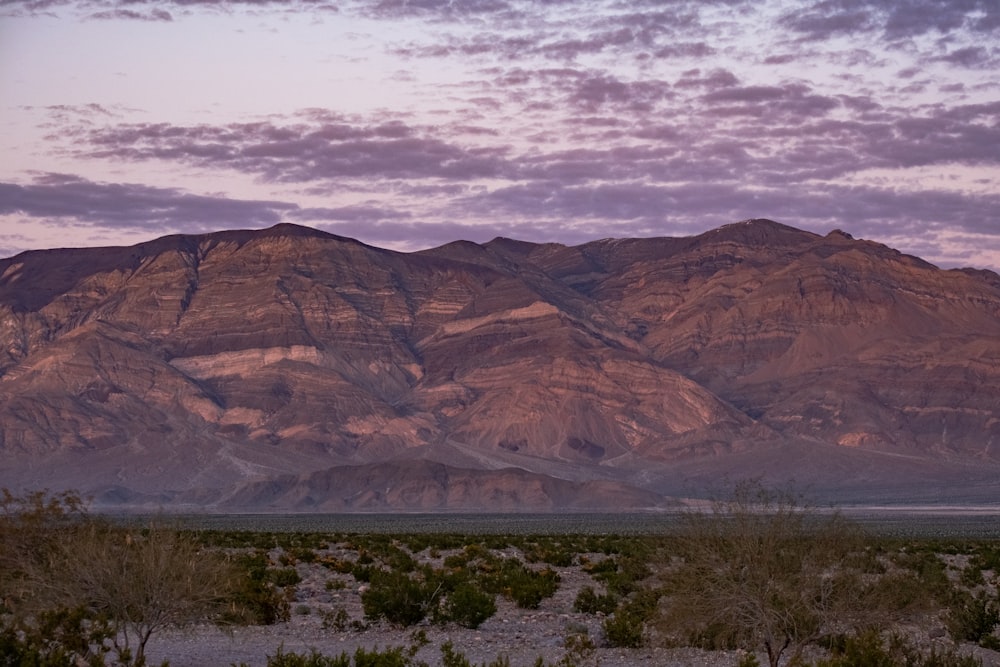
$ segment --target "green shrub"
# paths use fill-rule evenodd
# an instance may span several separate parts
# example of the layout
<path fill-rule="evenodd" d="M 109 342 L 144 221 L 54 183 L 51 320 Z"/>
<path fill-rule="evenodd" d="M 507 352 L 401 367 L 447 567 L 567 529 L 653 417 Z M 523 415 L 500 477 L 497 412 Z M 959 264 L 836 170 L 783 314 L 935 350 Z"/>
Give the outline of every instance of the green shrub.
<path fill-rule="evenodd" d="M 643 551 L 635 553 L 606 559 L 592 566 L 589 571 L 595 580 L 602 582 L 610 593 L 620 596 L 626 596 L 635 591 L 639 588 L 638 583 L 652 574 L 647 564 L 648 553 Z"/>
<path fill-rule="evenodd" d="M 969 588 L 974 588 L 984 583 L 984 578 L 982 568 L 974 557 L 961 571 L 960 580 L 961 584 Z"/>
<path fill-rule="evenodd" d="M 624 606 L 603 621 L 603 629 L 610 645 L 616 647 L 636 648 L 642 645 L 645 627 L 645 618 Z"/>
<path fill-rule="evenodd" d="M 411 626 L 423 620 L 436 603 L 437 586 L 431 587 L 430 582 L 419 580 L 402 572 L 393 571 L 373 570 L 370 577 L 370 586 L 361 596 L 365 617 L 371 619 L 384 619 L 393 624 L 405 627 Z"/>
<path fill-rule="evenodd" d="M 560 580 L 558 574 L 549 569 L 538 571 L 531 570 L 515 559 L 502 559 L 498 568 L 480 577 L 484 587 L 487 591 L 501 594 L 515 602 L 519 608 L 536 609 L 543 599 L 550 597 L 557 591 Z"/>
<path fill-rule="evenodd" d="M 417 566 L 417 562 L 408 552 L 396 545 L 388 544 L 379 555 L 381 561 L 390 569 L 402 572 L 412 572 Z"/>
<path fill-rule="evenodd" d="M 339 559 L 331 557 L 323 557 L 320 561 L 323 566 L 341 574 L 350 574 L 354 569 L 355 563 L 346 559 Z"/>
<path fill-rule="evenodd" d="M 43 612 L 32 624 L 15 624 L 11 617 L 4 616 L 0 625 L 0 665 L 15 667 L 104 667 L 104 655 L 110 651 L 108 644 L 113 637 L 113 629 L 108 625 L 90 617 L 83 609 Z"/>
<path fill-rule="evenodd" d="M 323 655 L 314 649 L 308 654 L 286 653 L 280 646 L 275 656 L 267 656 L 266 667 L 350 667 L 351 661 L 346 652 L 334 657 Z M 241 663 L 238 667 L 248 667 L 245 663 Z"/>
<path fill-rule="evenodd" d="M 814 667 L 982 667 L 981 661 L 973 656 L 960 654 L 950 649 L 939 653 L 936 647 L 928 654 L 923 654 L 907 644 L 898 636 L 892 636 L 887 647 L 877 632 L 869 631 L 857 636 L 845 636 L 832 650 L 833 655 L 828 659 L 816 662 Z"/>
<path fill-rule="evenodd" d="M 413 655 L 406 652 L 400 647 L 394 647 L 382 650 L 374 649 L 369 651 L 359 647 L 355 652 L 354 657 L 354 667 L 406 667 L 412 664 Z"/>
<path fill-rule="evenodd" d="M 831 647 L 833 655 L 830 659 L 819 661 L 815 667 L 897 667 L 898 663 L 890 650 L 884 647 L 881 637 L 875 632 L 867 632 L 859 636 L 848 636 L 840 637 Z M 900 647 L 896 645 L 895 650 L 901 654 Z"/>
<path fill-rule="evenodd" d="M 574 610 L 581 613 L 595 614 L 599 612 L 607 615 L 612 613 L 615 609 L 617 605 L 617 599 L 612 594 L 597 594 L 593 588 L 589 586 L 584 586 L 579 592 L 574 602 Z"/>
<path fill-rule="evenodd" d="M 978 546 L 977 552 L 973 557 L 974 562 L 979 566 L 981 570 L 990 570 L 996 573 L 1000 573 L 1000 544 L 982 544 Z"/>
<path fill-rule="evenodd" d="M 267 580 L 277 586 L 282 588 L 296 585 L 301 582 L 301 578 L 297 571 L 294 567 L 279 568 L 269 569 L 266 576 Z"/>
<path fill-rule="evenodd" d="M 461 626 L 468 628 L 476 628 L 496 613 L 495 597 L 485 592 L 468 582 L 462 582 L 457 585 L 448 594 L 440 610 L 438 620 L 454 622 Z"/>
<path fill-rule="evenodd" d="M 291 550 L 291 554 L 296 562 L 308 563 L 312 563 L 317 561 L 319 557 L 317 553 L 313 549 L 307 548 L 297 548 Z"/>
<path fill-rule="evenodd" d="M 609 557 L 595 562 L 587 563 L 582 569 L 592 575 L 596 575 L 600 573 L 617 572 L 618 570 L 618 561 L 613 557 Z"/>
<path fill-rule="evenodd" d="M 388 648 L 383 650 L 358 648 L 353 655 L 353 667 L 422 667 L 422 663 L 414 663 L 414 657 L 418 648 L 414 646 L 407 650 L 398 647 Z M 267 667 L 351 667 L 352 659 L 347 653 L 343 652 L 337 656 L 327 656 L 313 649 L 309 654 L 298 654 L 294 652 L 285 653 L 282 647 L 278 651 L 274 656 L 267 656 Z M 234 664 L 230 667 L 249 667 L 245 662 L 238 665 Z"/>
<path fill-rule="evenodd" d="M 464 551 L 457 554 L 452 554 L 444 558 L 443 565 L 446 569 L 458 569 L 466 567 L 470 560 L 470 559 Z"/>
<path fill-rule="evenodd" d="M 947 627 L 953 638 L 960 641 L 970 641 L 992 648 L 996 646 L 997 640 L 993 633 L 1000 621 L 1000 609 L 996 600 L 983 592 L 973 595 L 965 591 L 955 594 L 947 618 Z"/>
<path fill-rule="evenodd" d="M 287 621 L 290 617 L 290 606 L 287 594 L 281 591 L 269 578 L 266 553 L 256 552 L 235 559 L 234 564 L 241 573 L 238 579 L 227 609 L 223 612 L 221 620 L 225 623 L 244 625 L 245 624 L 270 625 L 279 622 Z"/>
<path fill-rule="evenodd" d="M 613 614 L 604 621 L 603 626 L 609 644 L 618 647 L 638 647 L 642 645 L 644 640 L 646 625 L 655 612 L 660 595 L 660 591 L 652 590 L 647 590 L 639 592 L 629 599 L 623 602 Z"/>
<path fill-rule="evenodd" d="M 575 557 L 574 551 L 568 546 L 563 543 L 550 539 L 543 539 L 528 545 L 525 551 L 525 558 L 529 563 L 542 562 L 557 567 L 568 567 L 572 565 Z"/>
<path fill-rule="evenodd" d="M 943 601 L 947 599 L 952 587 L 947 575 L 947 569 L 945 564 L 934 552 L 927 550 L 901 551 L 893 555 L 892 560 L 899 566 L 910 570 L 916 575 L 921 587 L 935 599 Z"/>
<path fill-rule="evenodd" d="M 863 599 L 873 608 L 881 609 L 887 612 L 886 618 L 890 615 L 896 615 L 929 609 L 934 603 L 934 595 L 924 584 L 918 574 L 910 570 L 903 570 L 882 575 L 866 586 L 858 598 Z"/>

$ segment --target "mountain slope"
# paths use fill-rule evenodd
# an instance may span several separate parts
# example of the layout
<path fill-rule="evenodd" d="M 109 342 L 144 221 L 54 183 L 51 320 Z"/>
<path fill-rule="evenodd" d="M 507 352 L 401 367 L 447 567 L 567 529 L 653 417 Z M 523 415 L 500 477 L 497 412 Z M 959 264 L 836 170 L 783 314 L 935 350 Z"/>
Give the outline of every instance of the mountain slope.
<path fill-rule="evenodd" d="M 319 471 L 408 464 L 425 476 L 433 474 L 421 459 L 482 471 L 482 484 L 512 485 L 511 466 L 576 483 L 555 502 L 523 501 L 533 507 L 588 507 L 586 479 L 671 493 L 708 481 L 738 455 L 765 460 L 773 451 L 788 451 L 766 468 L 776 480 L 808 472 L 824 489 L 837 486 L 816 463 L 834 446 L 863 470 L 870 451 L 907 457 L 948 483 L 973 460 L 987 475 L 1000 460 L 1000 277 L 985 271 L 948 271 L 838 231 L 823 236 L 756 219 L 689 238 L 604 240 L 573 247 L 498 239 L 482 245 L 462 242 L 404 255 L 299 226 L 169 237 L 132 247 L 28 252 L 0 263 L 0 485 L 80 488 L 122 497 L 237 499 L 259 504 L 246 485 L 301 485 Z M 456 496 L 441 486 L 441 507 L 491 505 L 486 496 Z M 410 506 L 398 494 L 378 507 Z M 312 498 L 316 507 L 339 507 L 336 501 Z M 895 474 L 888 464 L 872 489 Z"/>

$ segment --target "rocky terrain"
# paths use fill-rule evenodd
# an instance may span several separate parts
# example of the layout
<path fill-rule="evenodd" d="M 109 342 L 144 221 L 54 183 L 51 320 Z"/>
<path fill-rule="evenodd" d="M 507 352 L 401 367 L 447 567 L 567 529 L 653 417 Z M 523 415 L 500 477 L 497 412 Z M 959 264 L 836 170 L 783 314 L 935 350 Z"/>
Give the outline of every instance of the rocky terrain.
<path fill-rule="evenodd" d="M 441 646 L 448 641 L 474 665 L 488 665 L 505 656 L 512 667 L 528 667 L 540 660 L 547 665 L 627 667 L 653 664 L 665 667 L 732 667 L 748 654 L 745 650 L 705 650 L 689 647 L 664 648 L 656 639 L 656 629 L 648 629 L 645 645 L 633 648 L 610 645 L 603 629 L 605 614 L 581 613 L 573 604 L 583 587 L 605 588 L 577 563 L 569 566 L 544 566 L 558 573 L 560 584 L 554 595 L 541 601 L 537 609 L 524 609 L 497 595 L 497 613 L 473 630 L 453 623 L 442 625 L 424 621 L 408 628 L 366 619 L 360 594 L 368 587 L 347 575 L 335 575 L 321 565 L 299 563 L 295 567 L 302 579 L 294 588 L 291 618 L 273 625 L 224 627 L 208 624 L 193 627 L 164 629 L 149 642 L 150 665 L 168 661 L 172 667 L 245 664 L 251 667 L 264 667 L 269 656 L 292 653 L 308 656 L 315 651 L 327 656 L 352 655 L 359 647 L 367 651 L 421 647 L 415 659 L 431 665 L 441 665 Z M 968 642 L 957 644 L 947 635 L 939 614 L 930 614 L 894 629 L 912 645 L 927 654 L 933 651 L 974 656 L 983 667 L 1000 667 L 1000 653 Z M 802 654 L 807 665 L 828 656 L 819 646 L 809 645 Z M 768 664 L 763 651 L 754 654 L 761 664 Z M 603 554 L 585 554 L 596 562 L 603 558 Z M 450 551 L 431 561 L 440 568 L 443 556 Z M 507 555 L 521 557 L 514 549 Z"/>
<path fill-rule="evenodd" d="M 995 502 L 1000 461 L 1000 276 L 987 271 L 946 270 L 837 230 L 822 236 L 765 220 L 750 220 L 689 238 L 603 240 L 572 247 L 499 239 L 480 245 L 462 241 L 418 253 L 396 253 L 299 226 L 169 237 L 131 247 L 33 251 L 0 261 L 0 485 L 18 488 L 77 488 L 105 503 L 312 511 L 633 509 L 670 505 L 670 496 L 696 495 L 725 477 L 761 475 L 781 484 L 791 479 L 835 500 L 878 502 Z"/>

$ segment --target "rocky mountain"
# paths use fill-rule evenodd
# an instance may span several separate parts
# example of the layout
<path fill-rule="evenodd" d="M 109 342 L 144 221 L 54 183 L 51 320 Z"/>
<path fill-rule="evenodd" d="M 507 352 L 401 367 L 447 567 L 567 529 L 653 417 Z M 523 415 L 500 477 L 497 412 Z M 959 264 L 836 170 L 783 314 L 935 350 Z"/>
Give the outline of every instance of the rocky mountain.
<path fill-rule="evenodd" d="M 781 484 L 789 479 L 841 500 L 996 500 L 1000 467 L 1000 276 L 986 271 L 946 270 L 839 231 L 821 236 L 766 220 L 750 220 L 689 238 L 603 240 L 572 247 L 499 238 L 482 245 L 460 242 L 404 255 L 299 226 L 162 238 L 132 247 L 33 251 L 0 261 L 0 485 L 17 488 L 77 488 L 109 503 L 167 503 L 305 510 L 641 508 L 666 503 L 664 496 L 698 494 L 725 477 L 761 475 Z"/>

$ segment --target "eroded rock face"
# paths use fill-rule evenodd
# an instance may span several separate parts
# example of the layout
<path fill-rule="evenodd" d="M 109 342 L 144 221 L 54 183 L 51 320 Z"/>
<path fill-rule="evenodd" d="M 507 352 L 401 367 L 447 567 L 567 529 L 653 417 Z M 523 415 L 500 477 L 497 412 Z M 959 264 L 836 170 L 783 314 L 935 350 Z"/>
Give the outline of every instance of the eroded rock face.
<path fill-rule="evenodd" d="M 659 475 L 695 459 L 706 477 L 715 459 L 779 445 L 821 443 L 846 449 L 918 457 L 932 464 L 977 460 L 990 467 L 1000 460 L 1000 276 L 984 271 L 948 271 L 837 231 L 821 237 L 765 220 L 733 224 L 694 238 L 606 240 L 573 247 L 498 239 L 483 245 L 462 242 L 419 253 L 399 254 L 298 226 L 166 238 L 133 247 L 29 252 L 0 262 L 0 485 L 73 488 L 164 498 L 251 498 L 248 484 L 305 479 L 316 472 L 409 459 L 435 459 L 469 469 L 492 470 L 488 484 L 503 484 L 507 507 L 583 507 L 596 492 L 585 480 L 624 481 L 664 491 Z M 372 507 L 489 507 L 491 496 L 460 491 L 487 480 L 468 473 L 402 496 L 378 496 Z M 527 491 L 538 479 L 495 472 L 509 465 L 570 481 L 553 499 Z M 351 504 L 331 491 L 317 506 L 371 508 Z M 441 470 L 420 466 L 419 474 L 441 477 Z M 629 507 L 640 501 L 607 493 Z"/>

